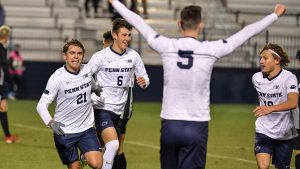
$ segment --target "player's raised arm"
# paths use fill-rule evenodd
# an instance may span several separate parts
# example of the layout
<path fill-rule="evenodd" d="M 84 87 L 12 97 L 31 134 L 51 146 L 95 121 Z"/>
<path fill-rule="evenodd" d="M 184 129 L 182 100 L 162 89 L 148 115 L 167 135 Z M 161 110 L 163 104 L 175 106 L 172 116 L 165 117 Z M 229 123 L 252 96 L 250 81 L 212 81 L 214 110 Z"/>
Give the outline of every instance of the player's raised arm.
<path fill-rule="evenodd" d="M 238 32 L 226 39 L 226 41 L 228 44 L 227 50 L 225 50 L 221 48 L 220 49 L 215 51 L 217 56 L 222 56 L 226 55 L 230 53 L 234 50 L 240 46 L 246 41 L 257 34 L 264 30 L 278 19 L 278 17 L 282 16 L 285 12 L 286 11 L 286 7 L 285 6 L 281 4 L 277 4 L 275 7 L 274 11 L 273 13 L 268 15 L 262 19 L 247 26 Z"/>
<path fill-rule="evenodd" d="M 130 10 L 120 2 L 117 0 L 109 0 L 109 1 L 119 14 L 132 25 L 140 32 L 147 42 L 149 39 L 150 38 L 155 36 L 158 34 L 147 24 L 146 24 L 144 20 L 138 15 Z"/>

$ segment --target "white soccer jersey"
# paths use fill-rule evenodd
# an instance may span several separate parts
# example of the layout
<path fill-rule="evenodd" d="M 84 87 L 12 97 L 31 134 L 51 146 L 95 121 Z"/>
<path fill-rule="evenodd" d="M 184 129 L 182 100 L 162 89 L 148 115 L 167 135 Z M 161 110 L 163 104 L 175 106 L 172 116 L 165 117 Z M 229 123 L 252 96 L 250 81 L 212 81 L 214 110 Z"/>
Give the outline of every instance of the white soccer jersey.
<path fill-rule="evenodd" d="M 101 94 L 105 99 L 103 104 L 94 105 L 94 109 L 101 109 L 108 110 L 120 115 L 124 110 L 125 105 L 128 95 L 129 87 L 133 87 L 134 82 L 133 80 L 134 74 L 138 77 L 143 76 L 147 82 L 147 86 L 149 84 L 149 80 L 146 71 L 145 67 L 139 54 L 135 51 L 129 48 L 121 54 L 119 54 L 110 47 L 108 47 L 94 54 L 88 63 L 88 64 L 92 69 L 93 73 L 97 72 L 97 81 L 102 88 L 103 86 Z"/>
<path fill-rule="evenodd" d="M 295 75 L 288 71 L 283 69 L 275 78 L 269 79 L 263 76 L 263 73 L 259 72 L 255 73 L 252 78 L 253 85 L 257 91 L 260 105 L 270 106 L 279 104 L 287 101 L 288 94 L 293 92 L 298 93 L 297 83 L 297 79 Z M 284 140 L 293 138 L 297 136 L 297 133 L 293 122 L 292 111 L 290 110 L 286 110 L 288 111 L 274 112 L 264 116 L 258 117 L 255 124 L 256 126 L 256 132 L 264 134 L 270 137 L 270 138 Z"/>
<path fill-rule="evenodd" d="M 112 5 L 121 15 L 141 33 L 151 47 L 161 55 L 164 69 L 164 87 L 161 117 L 165 119 L 195 121 L 206 121 L 210 120 L 210 82 L 213 65 L 217 59 L 230 53 L 251 37 L 263 30 L 278 18 L 275 13 L 271 14 L 263 19 L 246 27 L 242 30 L 228 38 L 224 40 L 199 42 L 196 38 L 186 37 L 177 39 L 173 39 L 161 36 L 145 23 L 141 17 L 127 9 L 123 4 L 117 1 L 113 1 Z"/>
<path fill-rule="evenodd" d="M 54 120 L 62 123 L 66 126 L 62 128 L 65 133 L 78 133 L 86 130 L 94 126 L 94 114 L 91 101 L 92 77 L 91 69 L 87 66 L 82 65 L 79 73 L 75 74 L 67 71 L 66 67 L 61 67 L 53 73 L 49 79 L 45 90 L 42 95 L 37 108 L 38 112 L 42 118 L 45 124 L 47 125 L 51 119 L 51 117 L 47 108 L 51 102 L 55 101 L 55 107 Z"/>

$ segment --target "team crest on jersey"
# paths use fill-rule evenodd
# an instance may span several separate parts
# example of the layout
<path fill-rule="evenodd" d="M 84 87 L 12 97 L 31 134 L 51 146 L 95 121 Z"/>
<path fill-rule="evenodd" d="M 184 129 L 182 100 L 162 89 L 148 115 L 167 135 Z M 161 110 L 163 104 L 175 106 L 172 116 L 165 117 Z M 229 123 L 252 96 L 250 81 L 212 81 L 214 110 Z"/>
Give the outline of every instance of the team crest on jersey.
<path fill-rule="evenodd" d="M 84 77 L 87 78 L 88 76 L 88 74 L 85 74 Z"/>
<path fill-rule="evenodd" d="M 291 84 L 290 89 L 296 89 L 298 87 L 296 85 L 292 85 Z"/>
<path fill-rule="evenodd" d="M 132 59 L 130 59 L 126 61 L 129 63 L 132 63 Z"/>
<path fill-rule="evenodd" d="M 279 85 L 275 85 L 274 87 L 275 89 L 279 89 Z"/>

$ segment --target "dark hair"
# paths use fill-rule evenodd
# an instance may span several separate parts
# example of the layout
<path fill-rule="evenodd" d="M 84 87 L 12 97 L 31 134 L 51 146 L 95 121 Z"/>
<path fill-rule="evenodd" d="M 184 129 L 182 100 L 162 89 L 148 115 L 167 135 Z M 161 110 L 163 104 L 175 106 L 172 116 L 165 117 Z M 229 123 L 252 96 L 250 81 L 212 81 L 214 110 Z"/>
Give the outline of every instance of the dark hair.
<path fill-rule="evenodd" d="M 296 54 L 296 58 L 300 61 L 300 50 L 298 50 Z"/>
<path fill-rule="evenodd" d="M 111 34 L 111 31 L 107 31 L 103 33 L 103 37 L 105 41 L 113 41 L 113 38 Z"/>
<path fill-rule="evenodd" d="M 72 39 L 72 40 L 66 42 L 64 46 L 63 47 L 63 53 L 65 53 L 66 54 L 69 48 L 69 46 L 73 45 L 76 46 L 80 47 L 83 51 L 84 54 L 85 52 L 85 50 L 83 45 L 80 41 L 76 39 Z"/>
<path fill-rule="evenodd" d="M 269 49 L 276 53 L 275 55 L 274 52 L 273 54 L 272 52 L 272 54 L 274 58 L 277 58 L 280 60 L 280 63 L 282 67 L 286 67 L 290 61 L 289 62 L 289 57 L 282 47 L 276 44 L 273 44 L 269 43 L 267 44 L 266 44 L 260 52 L 260 54 L 264 51 Z M 280 56 L 280 58 L 278 58 L 277 53 Z"/>
<path fill-rule="evenodd" d="M 184 7 L 180 14 L 181 23 L 182 27 L 183 30 L 190 29 L 195 29 L 200 22 L 202 21 L 201 12 L 201 7 L 199 6 L 192 5 Z"/>
<path fill-rule="evenodd" d="M 132 29 L 132 25 L 129 24 L 126 20 L 119 18 L 118 18 L 114 20 L 112 24 L 112 32 L 114 33 L 118 33 L 120 28 L 124 28 L 122 27 L 126 28 L 131 31 Z"/>

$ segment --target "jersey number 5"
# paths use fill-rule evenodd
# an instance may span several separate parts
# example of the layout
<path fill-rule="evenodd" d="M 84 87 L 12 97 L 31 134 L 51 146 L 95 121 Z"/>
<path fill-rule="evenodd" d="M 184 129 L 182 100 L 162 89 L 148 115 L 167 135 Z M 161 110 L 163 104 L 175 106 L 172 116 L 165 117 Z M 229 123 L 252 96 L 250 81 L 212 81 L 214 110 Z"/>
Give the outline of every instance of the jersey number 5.
<path fill-rule="evenodd" d="M 193 51 L 187 51 L 179 50 L 178 53 L 179 57 L 183 58 L 187 58 L 188 59 L 188 63 L 186 64 L 181 63 L 183 62 L 177 62 L 177 66 L 182 69 L 190 69 L 193 65 L 193 55 L 192 57 Z"/>

